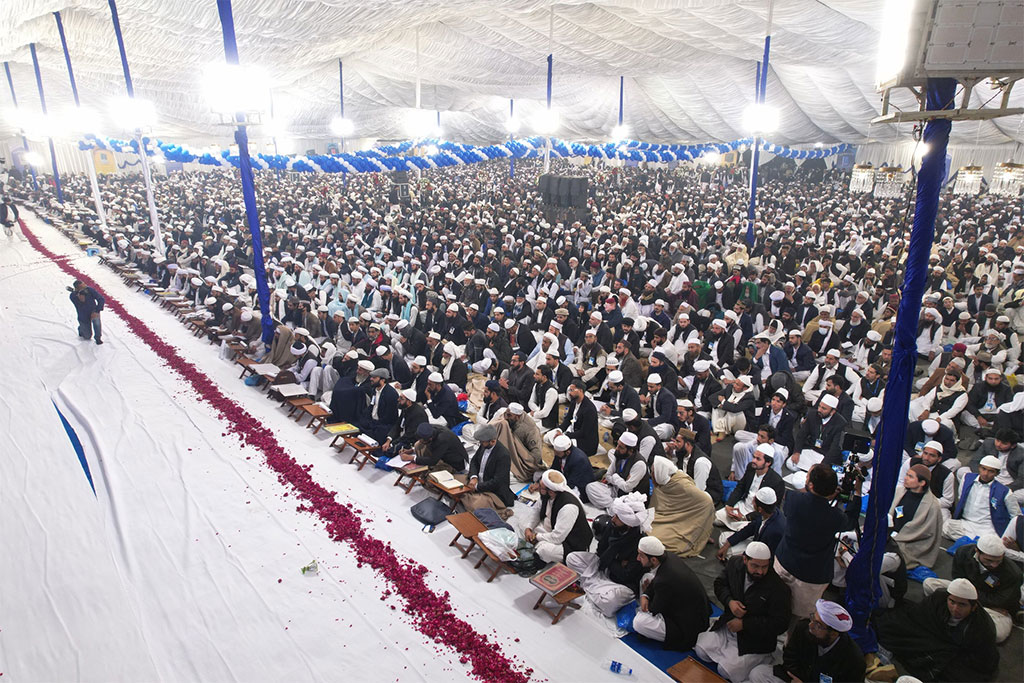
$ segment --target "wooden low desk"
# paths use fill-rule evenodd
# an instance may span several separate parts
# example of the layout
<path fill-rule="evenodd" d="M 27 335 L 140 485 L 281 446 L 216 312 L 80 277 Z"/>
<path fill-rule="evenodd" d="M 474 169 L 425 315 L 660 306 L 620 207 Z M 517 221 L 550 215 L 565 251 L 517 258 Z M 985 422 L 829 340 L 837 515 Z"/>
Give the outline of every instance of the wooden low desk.
<path fill-rule="evenodd" d="M 331 414 L 330 410 L 324 408 L 315 402 L 310 404 L 301 406 L 301 410 L 312 417 L 306 427 L 312 429 L 314 435 L 318 432 L 326 422 L 326 420 Z"/>
<path fill-rule="evenodd" d="M 687 658 L 669 668 L 667 672 L 672 679 L 681 683 L 726 683 L 724 679 L 712 671 L 700 662 L 692 657 Z"/>
<path fill-rule="evenodd" d="M 304 414 L 301 410 L 302 407 L 314 403 L 311 397 L 299 397 L 286 400 L 285 403 L 291 407 L 286 417 L 291 417 L 297 410 L 296 421 L 300 421 Z"/>
<path fill-rule="evenodd" d="M 407 496 L 417 483 L 423 483 L 423 473 L 429 472 L 429 467 L 425 466 L 419 466 L 407 469 L 404 466 L 393 469 L 398 473 L 398 477 L 393 485 L 403 489 Z M 409 478 L 409 482 L 403 483 L 405 478 Z"/>
<path fill-rule="evenodd" d="M 476 541 L 476 535 L 488 529 L 477 518 L 472 512 L 465 512 L 458 514 L 453 514 L 445 517 L 457 531 L 456 535 L 449 545 L 455 547 L 461 551 L 461 558 L 465 559 L 474 547 L 478 545 Z M 466 538 L 466 544 L 459 543 L 460 538 Z"/>
<path fill-rule="evenodd" d="M 574 601 L 584 596 L 585 592 L 569 587 L 550 597 L 546 591 L 541 590 L 539 598 L 533 607 L 534 610 L 541 609 L 547 614 L 552 617 L 552 625 L 557 624 L 568 608 L 576 609 L 580 609 L 581 606 Z M 545 599 L 549 598 L 554 601 L 555 605 L 551 606 L 544 604 Z"/>
<path fill-rule="evenodd" d="M 349 435 L 345 436 L 340 435 L 345 445 L 353 448 L 354 452 L 348 464 L 358 463 L 357 471 L 361 470 L 368 464 L 377 462 L 377 453 L 380 449 L 379 445 L 375 446 L 371 446 L 362 441 L 356 436 Z M 345 449 L 343 445 L 338 451 Z"/>
<path fill-rule="evenodd" d="M 490 584 L 503 570 L 511 574 L 518 573 L 505 562 L 499 559 L 497 555 L 483 543 L 476 542 L 476 546 L 482 550 L 483 554 L 473 568 L 478 568 L 484 565 L 486 569 L 490 569 L 486 561 L 491 560 L 495 565 L 491 573 L 486 582 Z"/>

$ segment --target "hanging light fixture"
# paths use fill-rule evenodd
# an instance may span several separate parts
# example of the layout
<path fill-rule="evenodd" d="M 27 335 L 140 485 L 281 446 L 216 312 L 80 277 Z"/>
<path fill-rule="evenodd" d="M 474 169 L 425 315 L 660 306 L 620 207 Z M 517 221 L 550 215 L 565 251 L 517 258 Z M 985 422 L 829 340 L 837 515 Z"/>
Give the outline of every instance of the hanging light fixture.
<path fill-rule="evenodd" d="M 896 198 L 902 196 L 905 179 L 905 175 L 902 169 L 898 167 L 882 167 L 877 169 L 874 175 L 874 183 L 873 196 L 880 199 Z"/>
<path fill-rule="evenodd" d="M 849 191 L 853 194 L 868 193 L 873 191 L 875 173 L 872 164 L 858 164 L 854 166 L 851 176 Z"/>
<path fill-rule="evenodd" d="M 1015 197 L 1019 196 L 1024 185 L 1024 165 L 1010 162 L 1003 162 L 996 164 L 989 190 L 989 193 L 1005 197 Z"/>
<path fill-rule="evenodd" d="M 970 165 L 962 167 L 958 170 L 956 180 L 954 184 L 953 191 L 953 195 L 976 195 L 980 193 L 983 178 L 982 167 Z"/>

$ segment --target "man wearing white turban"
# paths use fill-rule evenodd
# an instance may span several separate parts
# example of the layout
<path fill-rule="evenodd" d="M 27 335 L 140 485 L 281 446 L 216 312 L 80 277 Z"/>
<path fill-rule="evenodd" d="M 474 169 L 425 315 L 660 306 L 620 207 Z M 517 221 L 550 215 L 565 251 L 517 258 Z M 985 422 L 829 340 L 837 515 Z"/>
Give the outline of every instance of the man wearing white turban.
<path fill-rule="evenodd" d="M 594 526 L 598 542 L 597 553 L 584 551 L 570 553 L 566 558 L 565 563 L 580 574 L 580 583 L 588 598 L 605 617 L 611 617 L 623 606 L 635 598 L 639 582 L 645 571 L 637 557 L 637 549 L 643 533 L 649 531 L 653 512 L 647 506 L 645 494 L 634 492 L 614 500 L 609 508 L 610 520 L 600 526 L 596 520 Z"/>
<path fill-rule="evenodd" d="M 585 512 L 578 498 L 572 493 L 563 474 L 553 470 L 546 470 L 541 478 L 539 487 L 542 497 L 539 526 L 535 528 L 524 529 L 524 537 L 527 542 L 534 544 L 537 556 L 547 562 L 562 562 L 569 553 L 588 550 L 593 538 L 593 533 L 587 521 Z"/>

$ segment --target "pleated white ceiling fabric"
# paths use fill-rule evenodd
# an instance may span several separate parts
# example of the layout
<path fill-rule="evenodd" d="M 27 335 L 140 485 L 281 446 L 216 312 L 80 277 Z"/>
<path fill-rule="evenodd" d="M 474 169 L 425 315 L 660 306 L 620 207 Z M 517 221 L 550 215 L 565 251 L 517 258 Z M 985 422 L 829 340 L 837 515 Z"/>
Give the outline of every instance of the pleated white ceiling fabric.
<path fill-rule="evenodd" d="M 392 140 L 408 137 L 404 122 L 415 103 L 416 35 L 419 31 L 422 108 L 441 111 L 444 138 L 482 145 L 505 139 L 509 97 L 515 99 L 523 135 L 534 132 L 533 120 L 544 107 L 546 55 L 554 52 L 554 104 L 561 117 L 560 138 L 585 141 L 607 140 L 617 119 L 619 75 L 625 76 L 625 119 L 633 139 L 664 143 L 723 141 L 746 137 L 741 114 L 754 98 L 755 63 L 761 59 L 768 0 L 567 0 L 554 5 L 553 41 L 549 41 L 549 2 L 545 0 L 236 0 L 233 4 L 241 60 L 267 69 L 278 115 L 294 138 L 329 139 L 328 121 L 338 113 L 338 58 L 344 60 L 346 113 L 356 126 L 356 137 Z M 912 125 L 870 125 L 881 106 L 873 76 L 884 0 L 776 0 L 766 101 L 780 110 L 781 126 L 771 139 L 780 144 L 891 142 L 908 137 Z M 220 26 L 214 0 L 120 0 L 118 7 L 136 93 L 155 102 L 160 119 L 153 134 L 174 142 L 222 141 L 229 136 L 202 96 L 199 82 L 204 66 L 224 60 Z M 10 62 L 20 106 L 31 111 L 40 108 L 27 45 L 36 42 L 49 106 L 68 106 L 73 101 L 52 11 L 61 10 L 83 104 L 103 111 L 110 97 L 124 94 L 124 82 L 106 0 L 18 0 L 0 5 L 0 58 Z M 953 140 L 976 145 L 1024 141 L 1020 115 L 953 130 Z M 984 85 L 974 90 L 973 103 L 979 106 L 996 93 Z M 903 109 L 916 108 L 910 93 L 900 93 L 892 102 Z M 0 107 L 10 107 L 8 88 L 0 86 Z M 1018 88 L 1011 105 L 1024 106 L 1024 90 Z M 17 132 L 5 118 L 0 133 L 6 136 Z"/>

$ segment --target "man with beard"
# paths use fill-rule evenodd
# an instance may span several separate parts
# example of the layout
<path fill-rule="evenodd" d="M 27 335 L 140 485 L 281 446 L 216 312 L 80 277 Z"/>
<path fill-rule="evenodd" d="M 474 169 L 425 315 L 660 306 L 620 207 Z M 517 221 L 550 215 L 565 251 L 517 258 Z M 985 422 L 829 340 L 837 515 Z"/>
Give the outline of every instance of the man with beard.
<path fill-rule="evenodd" d="M 644 570 L 638 559 L 638 545 L 644 533 L 649 531 L 654 512 L 647 507 L 645 494 L 635 492 L 615 500 L 609 511 L 610 520 L 595 520 L 594 527 L 598 544 L 595 552 L 581 551 L 568 554 L 565 564 L 580 574 L 580 584 L 586 593 L 587 598 L 605 617 L 613 617 L 620 608 L 634 599 Z"/>
<path fill-rule="evenodd" d="M 499 381 L 509 401 L 527 405 L 530 400 L 533 391 L 534 383 L 533 371 L 526 364 L 527 356 L 526 352 L 518 351 L 512 357 L 508 374 Z"/>
<path fill-rule="evenodd" d="M 783 650 L 783 661 L 781 665 L 762 664 L 755 667 L 750 673 L 749 680 L 753 683 L 768 683 L 825 680 L 848 683 L 864 680 L 866 669 L 863 654 L 858 646 L 848 634 L 854 622 L 851 616 L 841 605 L 825 600 L 818 600 L 809 619 L 805 618 L 797 623 L 790 635 Z"/>
<path fill-rule="evenodd" d="M 752 541 L 747 546 L 743 554 L 734 556 L 728 560 L 722 573 L 714 580 L 714 593 L 724 608 L 723 613 L 709 631 L 699 634 L 694 652 L 700 659 L 717 664 L 718 672 L 726 680 L 740 683 L 747 680 L 752 669 L 758 665 L 769 664 L 777 647 L 777 638 L 787 630 L 790 610 L 790 591 L 771 567 L 772 553 L 767 545 L 759 541 Z"/>

